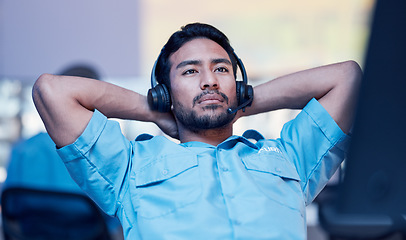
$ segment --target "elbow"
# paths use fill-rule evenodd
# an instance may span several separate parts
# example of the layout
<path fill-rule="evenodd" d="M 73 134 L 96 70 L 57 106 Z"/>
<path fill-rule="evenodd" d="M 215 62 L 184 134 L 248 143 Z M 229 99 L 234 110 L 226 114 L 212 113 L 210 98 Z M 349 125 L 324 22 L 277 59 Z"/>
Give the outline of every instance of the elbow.
<path fill-rule="evenodd" d="M 46 73 L 42 74 L 41 74 L 36 81 L 35 80 L 34 86 L 41 86 L 45 84 L 51 80 L 54 76 L 54 75 Z"/>
<path fill-rule="evenodd" d="M 48 96 L 50 92 L 51 94 L 52 92 L 52 86 L 50 83 L 54 75 L 50 74 L 42 74 L 35 82 L 32 89 L 32 97 L 35 105 L 37 105 L 39 103 L 44 101 L 45 96 Z"/>
<path fill-rule="evenodd" d="M 40 90 L 46 86 L 50 81 L 53 77 L 54 75 L 46 73 L 41 75 L 40 75 L 38 79 L 35 82 L 33 86 L 33 91 L 37 91 Z"/>
<path fill-rule="evenodd" d="M 360 66 L 356 61 L 351 60 L 344 63 L 346 67 L 346 71 L 347 75 L 346 79 L 352 84 L 355 86 L 359 86 L 361 82 L 363 74 L 362 70 Z"/>
<path fill-rule="evenodd" d="M 359 64 L 355 61 L 350 60 L 345 62 L 341 63 L 341 75 L 340 73 L 338 80 L 337 85 L 341 89 L 348 93 L 352 97 L 357 97 L 361 84 L 362 79 L 363 77 L 363 73 Z"/>

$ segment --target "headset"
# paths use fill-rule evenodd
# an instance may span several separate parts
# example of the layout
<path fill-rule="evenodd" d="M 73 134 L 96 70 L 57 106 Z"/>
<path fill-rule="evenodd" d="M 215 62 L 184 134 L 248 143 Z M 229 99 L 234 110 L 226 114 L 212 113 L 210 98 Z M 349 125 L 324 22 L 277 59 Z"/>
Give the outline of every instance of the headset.
<path fill-rule="evenodd" d="M 150 108 L 155 111 L 164 112 L 169 112 L 171 109 L 171 99 L 169 91 L 165 84 L 159 83 L 156 78 L 156 70 L 157 60 L 156 60 L 153 67 L 151 75 L 151 89 L 148 90 L 147 98 Z M 243 80 L 241 81 L 236 81 L 236 93 L 237 97 L 238 105 L 234 110 L 230 108 L 227 109 L 227 113 L 232 114 L 236 113 L 237 111 L 241 109 L 245 112 L 245 107 L 251 106 L 253 99 L 254 95 L 252 86 L 247 84 L 247 76 L 245 68 L 242 62 L 234 52 L 232 53 L 237 61 L 237 64 L 241 72 Z"/>

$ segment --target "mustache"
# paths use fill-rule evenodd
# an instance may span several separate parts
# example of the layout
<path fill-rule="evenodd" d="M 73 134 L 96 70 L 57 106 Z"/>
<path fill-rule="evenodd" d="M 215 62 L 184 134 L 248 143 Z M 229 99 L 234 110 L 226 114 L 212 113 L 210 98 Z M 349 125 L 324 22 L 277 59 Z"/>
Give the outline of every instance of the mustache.
<path fill-rule="evenodd" d="M 207 90 L 209 91 L 205 91 L 200 94 L 193 99 L 193 106 L 195 106 L 196 102 L 204 96 L 208 94 L 217 94 L 221 96 L 226 102 L 228 105 L 229 99 L 224 93 L 223 93 L 218 90 Z"/>

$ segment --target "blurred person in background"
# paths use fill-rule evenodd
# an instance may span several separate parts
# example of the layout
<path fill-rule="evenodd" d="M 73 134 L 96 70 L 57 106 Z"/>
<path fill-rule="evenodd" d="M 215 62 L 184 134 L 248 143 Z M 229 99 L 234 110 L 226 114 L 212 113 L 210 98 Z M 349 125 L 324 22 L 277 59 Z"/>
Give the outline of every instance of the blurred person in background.
<path fill-rule="evenodd" d="M 67 193 L 74 193 L 86 195 L 72 179 L 62 161 L 58 155 L 55 148 L 55 144 L 47 133 L 41 132 L 30 138 L 20 141 L 13 146 L 8 165 L 7 172 L 7 177 L 3 186 L 2 192 L 9 188 L 16 188 L 21 187 L 31 189 L 62 192 Z M 59 74 L 66 76 L 75 76 L 100 80 L 100 76 L 96 69 L 89 65 L 83 64 L 76 64 L 67 67 Z M 122 232 L 120 224 L 118 220 L 106 215 L 104 215 L 109 230 L 116 239 L 122 239 Z M 64 208 L 69 206 L 60 206 Z M 72 211 L 76 211 L 74 208 Z"/>

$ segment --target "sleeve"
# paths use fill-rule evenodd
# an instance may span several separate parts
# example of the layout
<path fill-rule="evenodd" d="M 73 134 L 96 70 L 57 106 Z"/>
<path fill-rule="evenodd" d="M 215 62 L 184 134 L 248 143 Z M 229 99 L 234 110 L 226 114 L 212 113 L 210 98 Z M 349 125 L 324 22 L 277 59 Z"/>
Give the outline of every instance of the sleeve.
<path fill-rule="evenodd" d="M 93 115 L 82 135 L 72 144 L 57 150 L 59 155 L 64 162 L 71 176 L 80 187 L 108 214 L 114 215 L 119 207 L 120 200 L 128 189 L 128 185 L 124 184 L 131 166 L 131 158 L 132 146 L 122 133 L 119 125 L 117 122 L 109 120 L 96 109 Z"/>
<path fill-rule="evenodd" d="M 327 183 L 328 181 L 339 167 L 346 155 L 349 143 L 349 137 L 339 127 L 329 114 L 316 99 L 312 99 L 298 115 L 295 119 L 285 124 L 282 130 L 280 142 L 285 152 L 296 168 L 301 180 L 301 185 L 305 198 L 306 204 L 310 204 Z"/>

